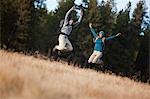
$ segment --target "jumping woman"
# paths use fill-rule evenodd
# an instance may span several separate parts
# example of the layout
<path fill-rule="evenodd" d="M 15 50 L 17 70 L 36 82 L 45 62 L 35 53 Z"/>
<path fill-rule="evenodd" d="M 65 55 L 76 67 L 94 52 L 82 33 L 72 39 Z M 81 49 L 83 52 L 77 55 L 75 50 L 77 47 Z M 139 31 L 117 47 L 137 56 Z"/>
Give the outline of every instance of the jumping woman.
<path fill-rule="evenodd" d="M 95 39 L 94 44 L 95 42 L 94 50 L 88 61 L 88 63 L 92 63 L 99 64 L 103 65 L 103 62 L 101 58 L 102 58 L 104 50 L 105 41 L 111 40 L 112 39 L 120 35 L 122 34 L 120 33 L 116 34 L 116 35 L 105 38 L 107 37 L 104 37 L 104 32 L 102 31 L 98 32 L 100 33 L 96 33 L 96 32 L 92 27 L 92 23 L 89 23 L 89 25 L 91 32 L 94 37 L 94 41 Z"/>

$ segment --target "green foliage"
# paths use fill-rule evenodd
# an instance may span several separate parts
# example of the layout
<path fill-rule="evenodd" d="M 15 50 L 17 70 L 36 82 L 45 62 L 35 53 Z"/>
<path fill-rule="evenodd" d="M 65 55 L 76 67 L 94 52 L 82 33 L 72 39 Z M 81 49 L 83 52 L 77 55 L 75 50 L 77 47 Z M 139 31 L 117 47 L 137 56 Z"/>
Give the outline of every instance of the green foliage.
<path fill-rule="evenodd" d="M 107 45 L 109 46 L 106 46 L 105 56 L 105 60 L 107 64 L 108 63 L 113 67 L 110 67 L 115 69 L 114 70 L 118 69 L 120 71 L 124 72 L 126 71 L 124 70 L 129 71 L 130 68 L 133 61 L 132 57 L 132 53 L 130 53 L 129 41 L 127 39 L 130 33 L 130 27 L 129 29 L 130 19 L 130 6 L 129 6 L 123 11 L 122 9 L 116 17 L 117 19 L 116 18 L 116 23 L 114 25 L 113 33 L 112 33 L 113 35 L 119 32 L 123 33 L 122 34 L 122 36 L 116 38 Z M 120 66 L 118 67 L 114 67 L 112 66 Z"/>
<path fill-rule="evenodd" d="M 55 10 L 55 18 L 56 16 L 59 24 L 59 22 L 62 18 L 63 20 L 64 18 L 66 13 L 74 4 L 74 0 L 60 0 L 58 8 Z M 57 21 L 56 20 L 56 22 L 57 22 Z"/>
<path fill-rule="evenodd" d="M 16 25 L 18 17 L 17 10 L 17 2 L 13 0 L 9 0 L 5 1 L 7 0 L 2 0 L 1 3 L 1 11 L 0 9 L 1 13 L 0 11 L 1 15 L 1 22 L 0 20 L 1 24 L 0 22 L 1 26 L 1 41 L 2 45 L 7 45 L 10 49 L 11 42 L 14 38 L 17 28 L 16 29 L 17 23 Z"/>
<path fill-rule="evenodd" d="M 141 80 L 144 82 L 147 82 L 147 79 L 149 79 L 150 72 L 149 71 L 150 67 L 149 66 L 149 39 L 150 29 L 150 25 L 149 25 L 144 32 L 144 36 L 140 36 L 139 38 L 140 44 L 139 51 L 137 55 L 137 58 L 136 58 L 134 71 L 137 73 L 140 73 L 139 78 Z"/>

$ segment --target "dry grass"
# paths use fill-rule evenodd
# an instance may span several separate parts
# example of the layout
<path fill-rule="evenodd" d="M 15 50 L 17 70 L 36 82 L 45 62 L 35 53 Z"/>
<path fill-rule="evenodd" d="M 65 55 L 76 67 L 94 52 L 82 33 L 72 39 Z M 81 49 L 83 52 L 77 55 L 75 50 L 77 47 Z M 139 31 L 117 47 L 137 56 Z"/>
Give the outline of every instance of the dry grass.
<path fill-rule="evenodd" d="M 60 63 L 47 61 L 34 58 L 31 56 L 25 56 L 21 54 L 15 53 L 9 53 L 5 51 L 0 50 L 0 99 L 150 99 L 150 85 L 146 84 L 140 83 L 135 82 L 127 78 L 117 77 L 113 75 L 98 73 L 92 70 L 86 69 L 82 69 L 76 68 L 72 66 L 68 66 L 67 64 Z"/>

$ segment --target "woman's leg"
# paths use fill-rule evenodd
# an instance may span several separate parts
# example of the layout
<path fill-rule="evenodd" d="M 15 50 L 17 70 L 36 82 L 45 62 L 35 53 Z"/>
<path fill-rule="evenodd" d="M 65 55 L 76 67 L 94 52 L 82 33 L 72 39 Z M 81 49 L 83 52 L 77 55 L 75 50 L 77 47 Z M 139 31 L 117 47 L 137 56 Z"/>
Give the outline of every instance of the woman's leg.
<path fill-rule="evenodd" d="M 103 64 L 103 60 L 100 59 L 102 58 L 99 58 L 96 63 L 97 64 L 102 64 L 103 66 L 104 62 Z"/>
<path fill-rule="evenodd" d="M 92 63 L 92 62 L 96 55 L 95 50 L 90 57 L 88 61 L 88 63 Z"/>
<path fill-rule="evenodd" d="M 99 51 L 95 51 L 96 56 L 94 58 L 92 62 L 92 63 L 101 64 L 103 61 L 102 62 L 101 58 L 103 54 L 103 53 Z"/>

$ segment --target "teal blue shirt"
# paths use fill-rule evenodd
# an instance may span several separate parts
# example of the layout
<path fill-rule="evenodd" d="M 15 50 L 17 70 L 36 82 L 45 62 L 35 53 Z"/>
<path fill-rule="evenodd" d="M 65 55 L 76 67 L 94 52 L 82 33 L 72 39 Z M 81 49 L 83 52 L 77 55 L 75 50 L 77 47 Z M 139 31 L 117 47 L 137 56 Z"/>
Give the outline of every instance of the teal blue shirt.
<path fill-rule="evenodd" d="M 97 38 L 99 39 L 95 40 L 95 42 L 94 50 L 102 52 L 104 51 L 104 41 L 103 43 L 102 38 Z M 93 28 L 90 28 L 92 33 L 94 37 L 94 39 L 96 39 L 96 38 L 98 35 Z M 112 39 L 116 37 L 117 36 L 109 36 L 111 37 L 107 37 L 105 40 L 107 41 Z"/>

